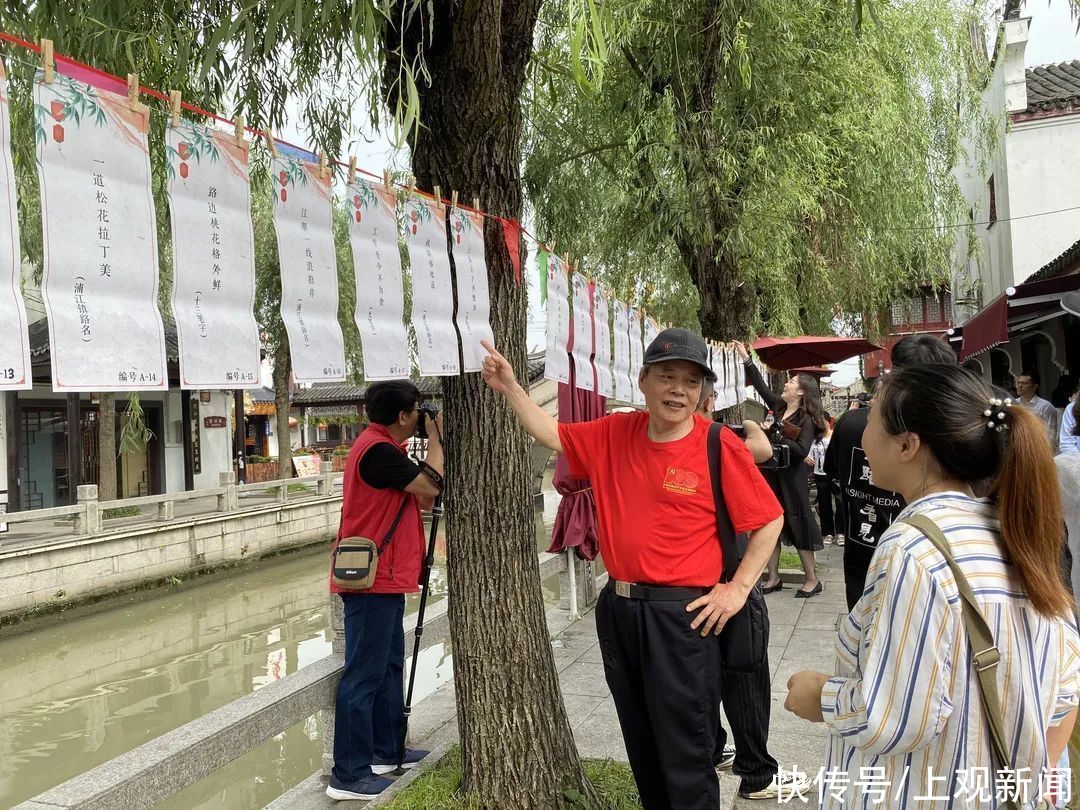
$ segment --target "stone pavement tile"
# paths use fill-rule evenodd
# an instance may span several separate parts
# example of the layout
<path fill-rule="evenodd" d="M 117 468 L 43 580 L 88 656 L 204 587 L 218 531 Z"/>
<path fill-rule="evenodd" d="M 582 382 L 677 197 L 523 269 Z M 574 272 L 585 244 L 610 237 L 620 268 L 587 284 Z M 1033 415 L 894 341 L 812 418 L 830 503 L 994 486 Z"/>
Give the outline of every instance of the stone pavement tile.
<path fill-rule="evenodd" d="M 593 712 L 607 697 L 603 696 L 570 694 L 563 692 L 563 699 L 564 705 L 572 728 L 576 728 L 588 722 Z"/>
<path fill-rule="evenodd" d="M 598 663 L 602 665 L 603 661 L 599 643 L 597 642 L 577 660 L 588 663 Z"/>
<path fill-rule="evenodd" d="M 835 633 L 839 622 L 847 616 L 846 608 L 840 611 L 825 603 L 806 606 L 799 620 L 799 630 L 827 630 Z"/>
<path fill-rule="evenodd" d="M 787 645 L 795 628 L 795 622 L 794 620 L 789 623 L 781 623 L 770 614 L 770 621 L 769 644 L 770 648 L 775 646 L 783 648 Z"/>
<path fill-rule="evenodd" d="M 773 677 L 773 689 L 784 688 L 790 675 L 797 671 L 812 670 L 831 673 L 835 665 L 835 652 L 836 636 L 835 632 L 826 630 L 804 630 L 797 628 Z"/>
<path fill-rule="evenodd" d="M 610 759 L 621 762 L 628 762 L 621 732 L 616 718 L 612 717 L 609 722 L 597 722 L 595 714 L 589 717 L 590 721 L 573 728 L 574 735 L 581 757 L 595 759 Z"/>
<path fill-rule="evenodd" d="M 560 685 L 563 695 L 579 695 L 605 697 L 609 695 L 609 690 L 605 679 L 603 665 L 594 663 L 576 662 L 561 671 L 559 677 Z"/>

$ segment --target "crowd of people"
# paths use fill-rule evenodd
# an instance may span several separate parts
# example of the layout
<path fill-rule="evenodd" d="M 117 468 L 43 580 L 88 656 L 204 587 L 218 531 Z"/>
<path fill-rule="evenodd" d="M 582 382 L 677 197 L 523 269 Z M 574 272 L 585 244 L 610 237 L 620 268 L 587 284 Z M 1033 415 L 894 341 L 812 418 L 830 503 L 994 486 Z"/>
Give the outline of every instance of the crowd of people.
<path fill-rule="evenodd" d="M 782 543 L 798 551 L 805 578 L 793 597 L 807 600 L 823 592 L 814 557 L 830 541 L 842 547 L 848 615 L 836 638 L 837 664 L 831 673 L 798 672 L 789 679 L 785 709 L 828 730 L 827 768 L 889 775 L 889 806 L 908 807 L 943 784 L 977 771 L 1047 773 L 1066 760 L 1080 765 L 1080 737 L 1074 732 L 1080 686 L 1080 644 L 1069 582 L 1080 588 L 1080 408 L 1076 392 L 1063 414 L 1043 406 L 1036 374 L 1020 375 L 1015 396 L 959 366 L 949 345 L 929 335 L 905 337 L 892 350 L 892 368 L 869 398 L 835 420 L 825 412 L 817 379 L 796 373 L 776 395 L 739 346 L 747 377 L 775 416 L 772 424 L 743 423 L 738 432 L 713 423 L 713 373 L 703 338 L 685 329 L 666 329 L 647 347 L 638 380 L 646 409 L 564 424 L 543 411 L 518 382 L 511 364 L 489 343 L 481 375 L 538 443 L 564 455 L 574 476 L 589 480 L 594 496 L 601 554 L 609 577 L 595 607 L 598 643 L 641 802 L 645 808 L 716 808 L 719 770 L 732 769 L 744 799 L 804 796 L 812 786 L 804 775 L 783 772 L 768 750 L 771 704 L 766 597 L 784 590 L 778 569 Z M 346 653 L 335 718 L 335 764 L 327 794 L 336 799 L 372 798 L 389 786 L 382 774 L 418 763 L 428 752 L 405 749 L 401 731 L 403 594 L 416 590 L 423 544 L 419 511 L 440 492 L 442 483 L 441 423 L 435 422 L 426 463 L 409 461 L 403 445 L 417 427 L 419 392 L 408 382 L 373 384 L 367 406 L 371 424 L 352 448 L 347 464 L 340 537 L 381 538 L 386 555 L 368 589 L 344 592 Z M 822 792 L 824 806 L 867 806 L 882 803 L 879 790 L 863 790 L 843 800 Z M 721 720 L 721 705 L 730 723 L 732 746 Z"/>

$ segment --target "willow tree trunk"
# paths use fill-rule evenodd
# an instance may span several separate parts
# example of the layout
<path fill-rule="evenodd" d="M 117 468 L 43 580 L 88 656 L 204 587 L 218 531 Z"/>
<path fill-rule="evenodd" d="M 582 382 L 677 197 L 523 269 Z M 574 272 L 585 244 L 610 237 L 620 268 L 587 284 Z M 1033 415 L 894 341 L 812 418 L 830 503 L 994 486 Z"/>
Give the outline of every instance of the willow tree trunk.
<path fill-rule="evenodd" d="M 117 495 L 116 411 L 116 394 L 111 392 L 101 392 L 99 397 L 98 440 L 98 492 L 99 500 L 114 500 Z"/>
<path fill-rule="evenodd" d="M 446 438 L 449 611 L 462 761 L 462 791 L 484 807 L 545 808 L 598 805 L 583 772 L 561 696 L 541 594 L 528 465 L 529 440 L 506 405 L 486 387 L 477 373 L 444 380 Z M 483 211 L 520 221 L 523 206 L 520 177 L 522 122 L 520 99 L 541 0 L 474 0 L 431 4 L 435 19 L 417 13 L 404 31 L 388 26 L 386 44 L 404 43 L 412 54 L 422 48 L 431 81 L 420 87 L 422 128 L 412 136 L 413 169 L 421 189 L 441 188 L 445 197 L 457 190 L 463 203 L 478 198 Z M 498 219 L 485 220 L 485 250 L 492 304 L 491 321 L 497 343 L 525 383 L 526 285 L 516 278 Z M 390 56 L 387 65 L 387 97 L 393 108 L 397 65 Z"/>
<path fill-rule="evenodd" d="M 276 429 L 278 438 L 278 479 L 293 478 L 290 427 L 289 429 L 290 405 L 289 378 L 291 371 L 291 361 L 286 337 L 282 337 L 275 351 L 273 373 L 273 381 L 275 396 Z"/>

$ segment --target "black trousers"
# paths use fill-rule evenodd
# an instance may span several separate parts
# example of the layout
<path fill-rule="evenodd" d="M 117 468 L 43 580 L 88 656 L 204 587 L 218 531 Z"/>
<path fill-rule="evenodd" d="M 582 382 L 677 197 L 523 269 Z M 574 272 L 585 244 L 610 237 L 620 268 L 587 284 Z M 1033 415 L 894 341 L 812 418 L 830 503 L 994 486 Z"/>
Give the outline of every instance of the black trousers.
<path fill-rule="evenodd" d="M 770 785 L 778 771 L 778 763 L 769 753 L 767 745 L 771 712 L 771 685 L 767 652 L 761 665 L 752 673 L 735 673 L 721 667 L 721 688 L 724 710 L 730 724 L 736 750 L 732 771 L 741 778 L 740 793 L 756 792 Z M 713 763 L 719 763 L 727 738 L 721 719 L 718 724 Z"/>
<path fill-rule="evenodd" d="M 843 565 L 844 569 L 846 595 L 849 612 L 859 600 L 865 588 L 865 583 L 869 565 L 876 549 L 852 540 L 849 536 L 844 547 Z"/>
<path fill-rule="evenodd" d="M 713 760 L 721 691 L 719 642 L 714 634 L 704 638 L 689 628 L 693 616 L 684 610 L 691 600 L 671 601 L 647 601 L 618 597 L 611 583 L 602 590 L 596 608 L 596 624 L 607 682 L 614 700 L 628 756 L 644 810 L 715 810 L 719 801 L 719 788 Z"/>
<path fill-rule="evenodd" d="M 821 531 L 823 535 L 830 536 L 837 534 L 837 526 L 841 527 L 844 525 L 836 520 L 840 513 L 835 507 L 836 500 L 839 493 L 837 488 L 831 478 L 821 475 L 814 475 L 816 495 L 816 504 Z"/>

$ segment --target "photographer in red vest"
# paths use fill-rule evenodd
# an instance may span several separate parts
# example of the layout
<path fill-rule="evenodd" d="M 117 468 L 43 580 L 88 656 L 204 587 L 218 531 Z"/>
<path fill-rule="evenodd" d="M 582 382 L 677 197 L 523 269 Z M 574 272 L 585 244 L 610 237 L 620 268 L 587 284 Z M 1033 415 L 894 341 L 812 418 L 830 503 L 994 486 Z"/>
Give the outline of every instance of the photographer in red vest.
<path fill-rule="evenodd" d="M 344 606 L 345 664 L 337 692 L 334 737 L 334 765 L 326 795 L 334 799 L 372 799 L 393 783 L 380 775 L 396 770 L 403 726 L 404 594 L 418 591 L 425 549 L 421 509 L 430 509 L 441 489 L 443 469 L 442 414 L 429 421 L 426 461 L 416 464 L 406 453 L 406 441 L 416 433 L 420 418 L 420 392 L 412 382 L 404 380 L 374 383 L 367 389 L 365 407 L 370 423 L 353 444 L 345 464 L 340 538 L 366 537 L 382 545 L 372 587 L 361 591 L 345 591 L 330 583 L 331 592 L 340 593 Z M 406 749 L 403 768 L 411 768 L 429 752 Z"/>

